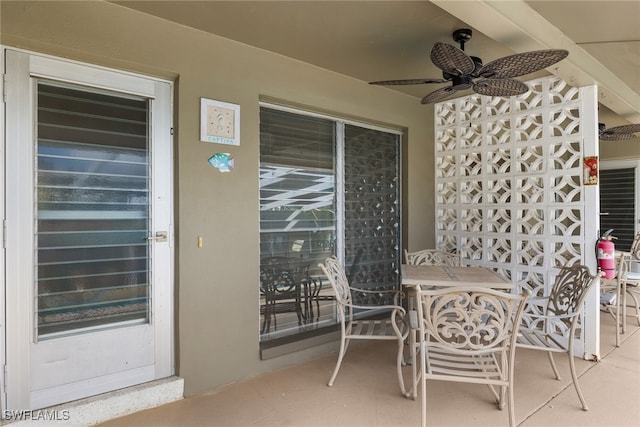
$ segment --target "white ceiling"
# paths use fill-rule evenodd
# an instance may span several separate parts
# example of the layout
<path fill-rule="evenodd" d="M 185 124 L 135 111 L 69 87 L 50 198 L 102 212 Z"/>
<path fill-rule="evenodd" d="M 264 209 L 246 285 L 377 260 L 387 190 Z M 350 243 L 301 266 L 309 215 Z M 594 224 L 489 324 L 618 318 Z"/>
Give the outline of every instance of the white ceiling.
<path fill-rule="evenodd" d="M 377 80 L 419 78 L 441 78 L 441 72 L 430 63 L 429 52 L 434 42 L 439 41 L 456 45 L 450 34 L 458 28 L 472 28 L 474 37 L 464 47 L 468 54 L 481 57 L 485 63 L 502 56 L 536 49 L 559 48 L 570 50 L 569 57 L 547 70 L 578 86 L 598 83 L 601 113 L 610 114 L 610 110 L 622 117 L 615 119 L 640 124 L 640 0 L 612 1 L 577 0 L 561 1 L 538 0 L 478 1 L 442 0 L 418 1 L 114 1 L 119 4 L 172 21 L 290 57 L 367 82 Z M 424 95 L 446 84 L 380 87 L 380 90 L 396 90 L 415 96 L 418 103 Z M 546 74 L 541 72 L 519 78 L 525 81 Z"/>

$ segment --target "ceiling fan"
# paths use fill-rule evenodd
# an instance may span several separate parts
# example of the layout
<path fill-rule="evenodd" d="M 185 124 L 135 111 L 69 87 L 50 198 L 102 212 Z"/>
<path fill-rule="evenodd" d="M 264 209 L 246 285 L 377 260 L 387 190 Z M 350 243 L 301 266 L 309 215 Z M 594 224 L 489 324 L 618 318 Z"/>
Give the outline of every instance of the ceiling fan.
<path fill-rule="evenodd" d="M 469 29 L 459 29 L 453 32 L 453 40 L 459 44 L 460 48 L 444 43 L 439 42 L 435 43 L 431 50 L 430 57 L 433 64 L 442 70 L 443 79 L 424 78 L 420 79 L 390 80 L 369 82 L 375 85 L 404 85 L 452 82 L 449 86 L 435 90 L 427 95 L 421 100 L 422 104 L 434 103 L 449 96 L 458 91 L 472 89 L 477 93 L 483 95 L 504 97 L 518 95 L 526 92 L 530 89 L 526 84 L 512 78 L 539 71 L 556 63 L 568 56 L 568 51 L 560 49 L 553 49 L 533 51 L 515 54 L 494 60 L 483 66 L 482 60 L 474 56 L 468 56 L 464 51 L 464 44 L 471 39 L 473 32 Z"/>
<path fill-rule="evenodd" d="M 636 139 L 639 138 L 634 134 L 640 131 L 640 124 L 636 124 L 624 125 L 611 128 L 607 129 L 604 123 L 599 123 L 598 129 L 599 131 L 599 139 L 602 141 L 616 141 Z"/>

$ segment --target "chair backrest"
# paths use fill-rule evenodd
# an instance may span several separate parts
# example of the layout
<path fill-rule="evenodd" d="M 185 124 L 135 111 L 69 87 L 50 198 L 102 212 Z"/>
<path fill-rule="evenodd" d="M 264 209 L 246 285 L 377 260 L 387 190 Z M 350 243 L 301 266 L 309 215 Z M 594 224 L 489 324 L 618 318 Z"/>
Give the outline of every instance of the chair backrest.
<path fill-rule="evenodd" d="M 575 265 L 562 267 L 555 279 L 546 308 L 546 315 L 550 317 L 563 316 L 563 323 L 568 324 L 574 320 L 572 316 L 579 314 L 585 299 L 589 291 L 595 283 L 599 276 L 590 274 L 588 266 L 576 264 Z"/>
<path fill-rule="evenodd" d="M 434 249 L 427 249 L 411 253 L 405 250 L 405 260 L 408 265 L 435 265 L 458 266 L 461 264 L 459 255 Z"/>
<path fill-rule="evenodd" d="M 344 269 L 335 255 L 326 259 L 324 264 L 322 263 L 318 264 L 327 277 L 332 287 L 336 297 L 337 302 L 342 305 L 351 304 L 351 295 L 349 283 Z"/>
<path fill-rule="evenodd" d="M 267 299 L 277 297 L 282 297 L 294 293 L 296 285 L 293 275 L 288 269 L 277 265 L 262 265 L 260 268 L 260 291 Z"/>
<path fill-rule="evenodd" d="M 637 232 L 635 236 L 630 249 L 630 254 L 632 258 L 636 260 L 640 260 L 640 232 Z"/>
<path fill-rule="evenodd" d="M 300 258 L 281 256 L 272 256 L 263 258 L 260 263 L 261 268 L 269 269 L 270 268 L 288 270 L 293 275 L 295 281 L 300 282 L 309 278 L 309 274 L 310 264 L 309 260 L 304 260 Z"/>
<path fill-rule="evenodd" d="M 631 270 L 630 265 L 638 260 L 633 259 L 632 255 L 625 252 L 621 252 L 618 259 L 619 265 L 618 265 L 616 278 L 619 282 L 619 286 L 623 281 L 629 286 L 638 286 L 640 283 L 640 274 L 637 272 Z"/>
<path fill-rule="evenodd" d="M 616 274 L 615 278 L 618 282 L 624 279 L 627 273 L 629 268 L 630 254 L 623 252 L 616 252 L 616 264 L 617 262 L 616 270 Z"/>
<path fill-rule="evenodd" d="M 459 288 L 450 287 L 431 290 L 419 290 L 419 314 L 423 319 L 422 327 L 424 335 L 428 341 L 427 350 L 431 347 L 444 348 L 466 354 L 480 353 L 506 350 L 515 346 L 517 332 L 529 292 L 519 295 L 486 288 L 471 287 Z"/>

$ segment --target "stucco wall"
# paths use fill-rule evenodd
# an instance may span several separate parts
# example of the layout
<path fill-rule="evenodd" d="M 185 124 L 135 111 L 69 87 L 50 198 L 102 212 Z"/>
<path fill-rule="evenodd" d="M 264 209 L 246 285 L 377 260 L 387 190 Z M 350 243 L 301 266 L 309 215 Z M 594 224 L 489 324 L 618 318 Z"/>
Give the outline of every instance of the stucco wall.
<path fill-rule="evenodd" d="M 640 159 L 640 140 L 636 139 L 637 140 L 617 141 L 605 141 L 600 143 L 600 160 Z M 629 124 L 629 122 L 621 118 L 606 107 L 600 106 L 598 110 L 599 116 L 598 122 L 606 124 L 606 129 Z"/>
<path fill-rule="evenodd" d="M 433 172 L 433 107 L 421 105 L 417 99 L 306 64 L 209 34 L 177 25 L 106 2 L 13 2 L 1 1 L 0 44 L 164 78 L 175 82 L 176 268 L 176 349 L 178 374 L 185 378 L 185 394 L 190 395 L 335 350 L 336 345 L 329 345 L 266 361 L 259 361 L 258 326 L 258 210 L 259 100 L 263 97 L 405 129 L 407 137 L 407 152 L 405 194 L 407 245 L 411 250 L 434 245 Z M 241 146 L 231 147 L 199 142 L 199 108 L 200 96 L 239 104 L 241 108 Z M 208 165 L 207 158 L 219 151 L 229 152 L 236 159 L 233 173 L 221 174 Z M 204 236 L 204 247 L 197 248 L 197 236 Z"/>
<path fill-rule="evenodd" d="M 615 141 L 600 142 L 600 160 L 640 159 L 640 157 L 640 142 L 637 140 Z"/>

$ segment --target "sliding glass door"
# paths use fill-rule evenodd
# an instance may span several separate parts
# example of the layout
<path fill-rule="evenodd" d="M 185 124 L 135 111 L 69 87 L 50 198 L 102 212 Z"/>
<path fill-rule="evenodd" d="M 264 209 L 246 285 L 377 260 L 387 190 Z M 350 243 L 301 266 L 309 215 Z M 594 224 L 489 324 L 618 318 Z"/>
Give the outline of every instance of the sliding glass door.
<path fill-rule="evenodd" d="M 329 285 L 317 265 L 334 254 L 343 262 L 350 282 L 356 286 L 377 289 L 397 288 L 400 259 L 400 136 L 398 132 L 272 106 L 261 107 L 260 203 L 261 269 L 260 286 L 260 330 L 262 343 L 309 332 L 335 323 L 335 307 Z"/>

